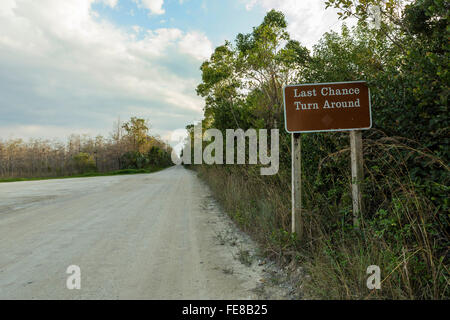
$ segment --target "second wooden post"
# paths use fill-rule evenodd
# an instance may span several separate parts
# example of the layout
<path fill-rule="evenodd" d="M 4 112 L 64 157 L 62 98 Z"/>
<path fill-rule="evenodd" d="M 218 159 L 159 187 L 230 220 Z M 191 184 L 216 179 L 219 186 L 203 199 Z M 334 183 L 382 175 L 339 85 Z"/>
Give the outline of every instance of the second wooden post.
<path fill-rule="evenodd" d="M 360 225 L 360 220 L 362 215 L 363 209 L 362 194 L 361 185 L 363 181 L 364 177 L 363 168 L 363 159 L 362 136 L 362 132 L 359 130 L 351 130 L 350 133 L 351 161 L 352 188 L 353 215 L 353 223 L 354 227 L 358 229 Z"/>

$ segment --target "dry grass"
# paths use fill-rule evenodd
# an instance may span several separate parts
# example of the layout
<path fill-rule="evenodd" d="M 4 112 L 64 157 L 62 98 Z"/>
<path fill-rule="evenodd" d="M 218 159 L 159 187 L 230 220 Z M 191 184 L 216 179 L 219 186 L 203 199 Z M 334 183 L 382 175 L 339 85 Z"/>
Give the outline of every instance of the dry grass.
<path fill-rule="evenodd" d="M 315 299 L 446 299 L 450 298 L 448 254 L 449 237 L 446 227 L 448 223 L 448 212 L 444 212 L 430 201 L 409 177 L 408 157 L 413 156 L 428 158 L 431 165 L 440 166 L 448 173 L 448 168 L 443 161 L 423 150 L 417 149 L 394 138 L 365 140 L 365 194 L 366 210 L 361 222 L 361 230 L 353 230 L 351 223 L 350 170 L 342 165 L 348 155 L 347 150 L 343 149 L 320 161 L 316 176 L 304 179 L 304 206 L 303 216 L 305 228 L 305 239 L 297 239 L 289 233 L 290 227 L 290 172 L 282 168 L 277 176 L 260 176 L 257 166 L 197 166 L 198 174 L 209 184 L 215 195 L 229 214 L 243 230 L 251 234 L 265 249 L 265 254 L 285 264 L 302 265 L 310 277 L 299 279 L 305 297 Z M 377 265 L 381 267 L 382 289 L 370 291 L 366 285 L 366 270 L 369 265 Z M 318 192 L 314 184 L 326 168 L 333 167 L 334 177 L 326 192 Z M 412 155 L 405 154 L 407 149 Z"/>

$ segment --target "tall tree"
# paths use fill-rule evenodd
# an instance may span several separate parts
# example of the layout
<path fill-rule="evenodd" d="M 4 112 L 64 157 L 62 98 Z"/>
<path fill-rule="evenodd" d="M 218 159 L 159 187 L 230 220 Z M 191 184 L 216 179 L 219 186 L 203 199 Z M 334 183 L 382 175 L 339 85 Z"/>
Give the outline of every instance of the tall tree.
<path fill-rule="evenodd" d="M 202 82 L 197 88 L 197 92 L 200 96 L 205 97 L 205 119 L 207 123 L 213 123 L 216 128 L 244 127 L 250 123 L 252 126 L 277 127 L 282 119 L 282 86 L 297 78 L 309 57 L 309 51 L 297 41 L 291 40 L 286 30 L 287 24 L 283 13 L 272 10 L 265 17 L 261 25 L 253 29 L 253 33 L 237 35 L 235 47 L 229 41 L 217 48 L 209 60 L 204 62 L 201 68 L 202 74 Z M 255 123 L 255 119 L 249 119 L 249 108 L 256 109 L 254 113 L 260 114 L 258 121 L 262 119 L 264 123 L 260 124 Z"/>
<path fill-rule="evenodd" d="M 143 153 L 146 145 L 149 141 L 148 133 L 149 131 L 149 126 L 146 120 L 140 118 L 132 117 L 129 122 L 124 123 L 123 126 L 128 136 L 131 140 L 133 144 L 134 151 Z"/>

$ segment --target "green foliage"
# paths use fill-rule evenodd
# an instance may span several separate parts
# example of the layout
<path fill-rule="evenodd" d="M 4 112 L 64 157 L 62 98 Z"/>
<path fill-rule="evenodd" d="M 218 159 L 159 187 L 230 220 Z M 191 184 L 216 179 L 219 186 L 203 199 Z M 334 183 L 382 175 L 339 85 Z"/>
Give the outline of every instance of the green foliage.
<path fill-rule="evenodd" d="M 315 45 L 312 54 L 299 43 L 290 39 L 283 13 L 270 11 L 262 23 L 249 34 L 238 34 L 234 47 L 229 42 L 218 48 L 202 66 L 202 82 L 196 91 L 206 100 L 204 128 L 275 128 L 282 122 L 282 88 L 284 84 L 363 80 L 367 81 L 371 90 L 373 129 L 363 133 L 366 179 L 363 183 L 365 208 L 360 231 L 352 227 L 351 179 L 349 160 L 350 154 L 348 133 L 302 134 L 302 192 L 305 239 L 291 238 L 289 233 L 290 215 L 290 135 L 280 129 L 280 171 L 275 177 L 260 177 L 254 166 L 235 168 L 217 166 L 197 168 L 213 187 L 226 208 L 243 229 L 248 231 L 267 248 L 268 254 L 289 259 L 300 259 L 307 265 L 312 280 L 307 286 L 317 298 L 380 298 L 441 299 L 450 297 L 448 284 L 449 212 L 449 127 L 448 118 L 449 70 L 449 51 L 448 2 L 437 0 L 417 0 L 404 8 L 395 0 L 328 0 L 326 5 L 340 9 L 341 18 L 353 16 L 359 20 L 357 26 L 351 29 L 344 25 L 340 33 L 328 32 Z M 368 293 L 364 284 L 365 268 L 373 263 L 379 265 L 386 274 L 382 293 Z M 379 30 L 368 27 L 369 5 L 380 5 L 381 23 Z"/>
<path fill-rule="evenodd" d="M 173 165 L 171 158 L 170 150 L 163 149 L 157 146 L 152 146 L 148 153 L 144 154 L 134 151 L 130 151 L 123 154 L 120 161 L 121 165 L 121 169 L 143 169 L 148 168 L 152 166 L 157 167 L 167 167 Z"/>
<path fill-rule="evenodd" d="M 141 169 L 149 165 L 149 159 L 139 152 L 135 151 L 129 151 L 122 155 L 120 163 L 121 163 L 121 169 Z"/>
<path fill-rule="evenodd" d="M 147 155 L 147 156 L 149 160 L 149 164 L 154 166 L 165 167 L 170 166 L 173 164 L 171 159 L 171 155 L 169 151 L 157 146 L 152 146 Z"/>
<path fill-rule="evenodd" d="M 99 176 L 123 175 L 134 174 L 139 174 L 150 173 L 164 169 L 160 167 L 154 167 L 149 169 L 138 169 L 140 170 L 132 169 L 117 170 L 115 171 L 99 173 L 101 172 L 89 172 L 81 174 L 67 176 L 49 177 L 24 178 L 5 178 L 7 179 L 1 178 L 0 183 L 13 182 L 24 181 L 47 180 L 57 179 L 76 178 L 94 177 Z"/>
<path fill-rule="evenodd" d="M 149 140 L 148 132 L 149 130 L 149 126 L 145 120 L 140 118 L 132 117 L 129 122 L 124 123 L 122 127 L 127 133 L 127 135 L 133 143 L 134 149 L 137 152 L 142 152 L 145 145 Z"/>
<path fill-rule="evenodd" d="M 90 155 L 86 153 L 82 152 L 79 153 L 73 157 L 73 162 L 76 169 L 78 173 L 94 172 L 97 171 L 97 170 L 94 158 Z"/>
<path fill-rule="evenodd" d="M 248 34 L 238 34 L 234 46 L 229 42 L 216 48 L 210 59 L 202 64 L 202 82 L 197 88 L 197 93 L 205 99 L 205 123 L 219 129 L 240 127 L 244 129 L 248 127 L 278 127 L 282 120 L 282 87 L 294 79 L 302 69 L 304 64 L 309 58 L 309 51 L 297 41 L 291 40 L 286 30 L 287 26 L 284 15 L 272 9 L 266 16 L 261 24 Z M 244 92 L 250 92 L 249 96 Z"/>
<path fill-rule="evenodd" d="M 126 152 L 120 156 L 120 169 L 145 169 L 151 167 L 167 167 L 173 165 L 171 158 L 171 154 L 172 150 L 169 146 L 148 134 L 149 128 L 149 124 L 143 119 L 132 117 L 129 122 L 125 123 L 123 126 L 127 133 L 128 138 L 133 142 L 134 150 Z"/>

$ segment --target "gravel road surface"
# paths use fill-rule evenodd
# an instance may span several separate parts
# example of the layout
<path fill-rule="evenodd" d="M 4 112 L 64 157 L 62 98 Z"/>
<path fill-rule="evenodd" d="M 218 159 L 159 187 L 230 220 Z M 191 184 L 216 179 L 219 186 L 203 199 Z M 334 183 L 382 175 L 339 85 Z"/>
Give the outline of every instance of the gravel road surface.
<path fill-rule="evenodd" d="M 209 190 L 196 176 L 193 172 L 177 166 L 152 174 L 83 178 L 6 183 L 0 183 L 0 299 L 257 299 L 261 297 L 275 299 L 286 297 L 285 290 L 260 286 L 267 281 L 268 274 L 263 264 L 255 258 L 245 265 L 237 257 L 243 252 L 248 252 L 252 258 L 257 249 L 250 239 L 240 232 L 220 209 L 211 196 Z M 81 289 L 70 290 L 66 288 L 67 268 L 71 265 L 79 266 L 81 271 Z"/>

